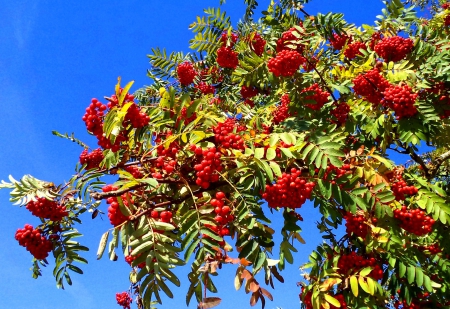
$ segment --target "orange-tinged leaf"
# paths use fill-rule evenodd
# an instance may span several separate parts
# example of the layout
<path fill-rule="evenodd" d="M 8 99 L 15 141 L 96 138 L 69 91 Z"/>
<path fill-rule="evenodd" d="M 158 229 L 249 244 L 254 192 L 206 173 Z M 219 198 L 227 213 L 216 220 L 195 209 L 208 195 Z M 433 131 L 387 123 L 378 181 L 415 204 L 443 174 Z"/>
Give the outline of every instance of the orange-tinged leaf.
<path fill-rule="evenodd" d="M 253 306 L 256 304 L 259 298 L 259 294 L 257 293 L 252 293 L 251 297 L 250 298 L 250 305 Z"/>
<path fill-rule="evenodd" d="M 327 278 L 320 286 L 320 291 L 327 291 L 331 289 L 332 289 L 335 284 L 338 284 L 343 281 L 342 280 L 338 278 Z"/>
<path fill-rule="evenodd" d="M 265 295 L 267 297 L 272 301 L 273 301 L 273 297 L 272 294 L 265 289 L 261 287 L 260 289 L 263 295 Z"/>
<path fill-rule="evenodd" d="M 252 264 L 253 263 L 249 261 L 244 258 L 241 258 L 240 263 L 245 266 L 248 266 Z"/>
<path fill-rule="evenodd" d="M 202 302 L 199 303 L 198 308 L 201 309 L 207 309 L 215 307 L 219 305 L 221 301 L 221 299 L 217 297 L 206 297 L 208 298 L 204 298 Z"/>
<path fill-rule="evenodd" d="M 253 277 L 251 273 L 247 270 L 245 268 L 242 272 L 241 277 L 243 279 L 249 280 L 250 279 Z"/>
<path fill-rule="evenodd" d="M 250 279 L 249 282 L 249 287 L 250 291 L 255 292 L 257 292 L 258 291 L 260 287 L 256 280 L 254 279 Z"/>

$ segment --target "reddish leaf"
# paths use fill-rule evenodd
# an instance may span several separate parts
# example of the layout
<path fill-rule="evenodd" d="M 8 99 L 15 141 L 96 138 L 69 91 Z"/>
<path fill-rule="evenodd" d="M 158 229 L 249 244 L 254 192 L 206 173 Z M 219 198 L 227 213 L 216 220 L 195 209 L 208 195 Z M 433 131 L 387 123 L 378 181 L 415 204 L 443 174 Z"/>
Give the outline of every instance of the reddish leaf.
<path fill-rule="evenodd" d="M 242 272 L 241 277 L 242 279 L 246 279 L 248 280 L 252 278 L 253 277 L 251 273 L 247 270 L 245 268 Z"/>
<path fill-rule="evenodd" d="M 272 301 L 273 301 L 273 297 L 270 292 L 269 292 L 265 289 L 264 288 L 260 288 L 262 293 L 263 294 L 267 297 Z"/>
<path fill-rule="evenodd" d="M 198 305 L 198 309 L 207 309 L 215 307 L 219 305 L 221 301 L 221 299 L 217 297 L 208 297 L 203 299 L 203 302 L 200 302 Z"/>
<path fill-rule="evenodd" d="M 259 293 L 255 293 L 257 292 L 253 293 L 252 294 L 252 295 L 250 299 L 250 305 L 253 306 L 256 304 L 259 298 Z"/>
<path fill-rule="evenodd" d="M 260 287 L 258 283 L 255 279 L 250 279 L 249 282 L 249 287 L 250 291 L 255 292 L 257 292 L 258 291 Z"/>

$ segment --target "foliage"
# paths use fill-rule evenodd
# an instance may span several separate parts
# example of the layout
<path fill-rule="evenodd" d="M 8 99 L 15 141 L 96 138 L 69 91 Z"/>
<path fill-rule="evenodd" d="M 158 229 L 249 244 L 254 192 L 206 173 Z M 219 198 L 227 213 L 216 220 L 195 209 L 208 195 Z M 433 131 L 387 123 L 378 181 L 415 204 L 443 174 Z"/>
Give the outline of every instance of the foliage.
<path fill-rule="evenodd" d="M 297 241 L 302 243 L 299 208 L 309 198 L 323 217 L 317 226 L 324 240 L 309 257 L 309 262 L 301 267 L 304 274 L 301 297 L 303 308 L 426 308 L 447 307 L 450 302 L 450 244 L 446 235 L 450 223 L 449 184 L 450 50 L 449 38 L 450 12 L 448 5 L 435 6 L 436 12 L 431 19 L 419 18 L 413 6 L 393 0 L 388 2 L 373 26 L 357 26 L 346 22 L 342 14 L 309 15 L 302 6 L 308 1 L 281 1 L 268 7 L 257 22 L 251 18 L 258 2 L 249 0 L 245 18 L 234 30 L 225 12 L 219 9 L 209 9 L 190 26 L 195 35 L 190 44 L 193 54 L 171 53 L 155 48 L 149 57 L 152 67 L 147 73 L 154 83 L 130 95 L 131 82 L 122 88 L 119 82 L 105 104 L 94 98 L 83 117 L 89 132 L 97 138 L 100 149 L 90 152 L 84 150 L 74 176 L 66 183 L 59 186 L 27 176 L 1 183 L 0 188 L 11 189 L 11 201 L 25 207 L 63 207 L 67 212 L 60 221 L 44 216 L 35 231 L 52 243 L 57 285 L 71 284 L 69 271 L 83 273 L 75 263 L 88 263 L 79 253 L 88 249 L 72 239 L 82 235 L 75 229 L 85 211 L 95 218 L 104 199 L 109 206 L 108 214 L 112 227 L 102 235 L 97 252 L 98 260 L 107 252 L 111 261 L 124 257 L 130 265 L 130 293 L 135 295 L 138 308 L 149 308 L 171 296 L 181 282 L 172 269 L 190 264 L 187 305 L 194 296 L 200 308 L 210 308 L 220 303 L 214 281 L 223 264 L 236 265 L 235 287 L 249 293 L 251 306 L 273 298 L 266 285 L 274 287 L 274 280 L 284 282 L 280 272 L 294 262 Z M 270 211 L 282 211 L 284 222 L 281 231 L 274 231 L 266 214 Z M 404 167 L 388 159 L 394 152 L 410 155 L 411 159 Z M 33 277 L 40 276 L 39 265 L 47 264 L 46 259 L 34 258 Z M 129 308 L 131 299 L 124 293 L 117 295 L 118 304 Z M 88 148 L 72 135 L 53 133 Z M 33 245 L 25 242 L 27 233 L 17 237 L 30 251 Z M 426 144 L 433 151 L 420 155 L 419 148 Z M 346 234 L 339 239 L 334 231 L 345 227 Z M 276 232 L 281 233 L 282 241 L 277 245 L 273 239 Z M 57 203 L 44 203 L 42 197 Z"/>

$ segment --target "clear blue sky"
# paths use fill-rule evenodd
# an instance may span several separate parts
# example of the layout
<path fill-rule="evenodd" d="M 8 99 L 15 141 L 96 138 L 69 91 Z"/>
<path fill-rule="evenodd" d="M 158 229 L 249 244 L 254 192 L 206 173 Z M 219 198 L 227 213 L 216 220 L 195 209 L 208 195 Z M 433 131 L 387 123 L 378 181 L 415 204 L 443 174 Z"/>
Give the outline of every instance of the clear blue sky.
<path fill-rule="evenodd" d="M 188 40 L 192 37 L 188 27 L 205 7 L 218 5 L 219 0 L 175 1 L 136 0 L 120 1 L 116 0 L 98 1 L 0 0 L 0 101 L 2 109 L 0 116 L 1 129 L 0 140 L 3 149 L 0 153 L 0 180 L 11 174 L 18 178 L 25 174 L 31 174 L 38 178 L 59 183 L 69 179 L 82 149 L 77 145 L 51 135 L 51 131 L 71 132 L 95 148 L 95 140 L 87 135 L 81 118 L 92 97 L 100 98 L 112 94 L 118 75 L 124 81 L 135 80 L 135 89 L 150 82 L 146 76 L 146 71 L 149 67 L 147 56 L 152 47 L 166 47 L 169 51 L 188 50 Z M 79 230 L 87 236 L 80 240 L 84 244 L 91 247 L 91 251 L 83 255 L 91 262 L 86 266 L 82 265 L 85 275 L 73 275 L 73 285 L 64 291 L 56 289 L 52 273 L 53 263 L 43 271 L 44 276 L 36 280 L 30 278 L 31 255 L 14 240 L 14 232 L 26 223 L 37 225 L 38 221 L 26 209 L 10 206 L 8 192 L 3 189 L 0 193 L 0 205 L 2 212 L 0 219 L 0 308 L 29 309 L 95 309 L 118 308 L 114 294 L 127 289 L 129 268 L 121 256 L 116 263 L 106 259 L 95 261 L 95 254 L 100 236 L 110 226 L 108 220 L 86 218 Z M 294 264 L 284 272 L 285 284 L 277 284 L 273 302 L 266 303 L 266 308 L 299 308 L 297 283 L 301 279 L 298 266 L 306 261 L 307 254 L 320 242 L 314 224 L 315 215 L 311 205 L 305 205 L 301 211 L 305 219 L 303 236 L 308 244 L 300 247 Z M 314 0 L 304 8 L 313 15 L 317 12 L 344 12 L 348 21 L 360 25 L 364 23 L 371 24 L 382 8 L 381 1 L 345 0 Z M 223 301 L 219 308 L 250 309 L 249 298 L 243 291 L 235 292 L 233 286 L 234 266 L 225 266 L 215 281 Z M 163 308 L 185 308 L 186 279 L 182 279 L 182 288 L 174 288 L 175 300 L 164 299 Z M 235 24 L 242 15 L 244 7 L 241 0 L 229 0 L 225 8 Z M 270 1 L 260 1 L 263 9 Z M 274 216 L 275 221 L 282 216 Z"/>

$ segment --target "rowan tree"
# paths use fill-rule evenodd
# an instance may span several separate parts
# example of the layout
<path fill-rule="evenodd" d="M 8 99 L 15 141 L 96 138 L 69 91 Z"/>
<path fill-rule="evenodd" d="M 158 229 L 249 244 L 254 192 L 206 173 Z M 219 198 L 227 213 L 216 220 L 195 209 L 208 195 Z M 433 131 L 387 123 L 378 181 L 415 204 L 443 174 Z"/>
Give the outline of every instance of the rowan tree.
<path fill-rule="evenodd" d="M 257 22 L 251 17 L 257 2 L 249 0 L 245 18 L 234 28 L 225 13 L 219 9 L 209 9 L 190 26 L 195 35 L 190 44 L 193 53 L 171 53 L 155 48 L 150 56 L 152 84 L 130 94 L 132 82 L 120 87 L 120 80 L 111 96 L 92 100 L 83 117 L 87 131 L 98 139 L 98 148 L 92 149 L 72 135 L 53 133 L 74 141 L 83 147 L 75 174 L 68 182 L 58 185 L 26 175 L 21 179 L 2 183 L 0 187 L 11 189 L 11 201 L 26 208 L 42 221 L 37 227 L 27 224 L 15 234 L 17 241 L 33 255 L 33 276 L 38 277 L 50 254 L 55 258 L 54 274 L 58 288 L 71 283 L 70 272 L 83 273 L 78 264 L 87 262 L 80 253 L 88 249 L 75 240 L 83 216 L 101 214 L 106 201 L 111 228 L 101 237 L 97 255 L 100 260 L 107 248 L 110 260 L 124 259 L 130 266 L 130 291 L 116 294 L 118 304 L 128 309 L 133 299 L 139 308 L 148 308 L 172 295 L 180 280 L 171 269 L 190 265 L 187 304 L 194 297 L 201 308 L 210 308 L 220 303 L 214 281 L 223 265 L 232 264 L 236 268 L 235 285 L 249 293 L 251 306 L 272 299 L 268 286 L 283 280 L 281 271 L 294 262 L 294 253 L 301 242 L 301 206 L 310 199 L 322 217 L 317 226 L 324 240 L 301 267 L 303 274 L 300 297 L 303 308 L 444 308 L 450 305 L 450 244 L 447 236 L 450 222 L 449 187 L 450 47 L 450 4 L 441 2 L 432 18 L 421 18 L 410 4 L 404 5 L 398 0 L 389 1 L 373 25 L 358 26 L 345 22 L 343 14 L 309 15 L 303 1 L 283 1 L 269 6 Z M 282 212 L 284 221 L 280 232 L 270 228 L 269 212 Z M 394 152 L 410 155 L 411 160 L 405 165 L 397 164 L 388 158 Z M 274 243 L 273 233 L 282 233 L 282 242 Z M 421 154 L 424 144 L 433 151 Z"/>

